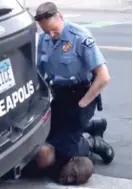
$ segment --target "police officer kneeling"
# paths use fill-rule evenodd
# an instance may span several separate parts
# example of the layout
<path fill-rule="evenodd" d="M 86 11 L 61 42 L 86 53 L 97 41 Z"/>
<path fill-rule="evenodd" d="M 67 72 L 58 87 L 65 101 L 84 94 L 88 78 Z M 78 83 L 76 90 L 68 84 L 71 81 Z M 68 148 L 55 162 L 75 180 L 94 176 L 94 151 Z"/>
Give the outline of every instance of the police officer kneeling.
<path fill-rule="evenodd" d="M 106 128 L 105 126 L 101 125 L 101 127 L 94 124 L 89 124 L 90 120 L 94 115 L 96 107 L 96 98 L 109 82 L 110 78 L 104 57 L 103 56 L 95 42 L 91 34 L 88 30 L 68 21 L 65 21 L 54 3 L 48 2 L 39 6 L 36 12 L 35 20 L 37 21 L 44 32 L 39 36 L 38 51 L 38 60 L 37 67 L 41 76 L 46 80 L 52 91 L 53 95 L 53 100 L 51 104 L 52 113 L 51 126 L 51 131 L 47 141 L 48 145 L 45 149 L 45 145 L 41 147 L 37 157 L 37 163 L 40 168 L 45 168 L 49 166 L 55 165 L 55 158 L 62 167 L 64 164 L 74 157 L 89 157 L 90 153 L 99 154 L 105 163 L 111 163 L 114 157 L 114 152 L 111 146 L 103 140 L 103 134 Z M 82 134 L 86 131 L 90 134 L 89 138 L 84 138 Z M 95 78 L 93 79 L 94 74 Z"/>

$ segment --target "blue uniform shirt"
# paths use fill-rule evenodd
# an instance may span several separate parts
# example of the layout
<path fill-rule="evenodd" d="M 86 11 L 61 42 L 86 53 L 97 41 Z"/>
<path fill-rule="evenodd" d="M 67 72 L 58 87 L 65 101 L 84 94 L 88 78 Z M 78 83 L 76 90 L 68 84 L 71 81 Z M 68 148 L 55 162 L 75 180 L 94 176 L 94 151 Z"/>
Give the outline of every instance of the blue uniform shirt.
<path fill-rule="evenodd" d="M 102 54 L 88 29 L 86 29 L 76 24 L 66 21 L 64 23 L 64 28 L 62 33 L 60 37 L 54 45 L 52 38 L 49 35 L 44 33 L 40 35 L 39 39 L 38 48 L 38 60 L 37 64 L 41 74 L 51 76 L 51 75 L 55 76 L 56 75 L 66 77 L 66 78 L 75 77 L 80 81 L 86 79 L 90 80 L 92 75 L 91 74 L 92 71 L 100 65 L 105 63 L 105 60 Z"/>

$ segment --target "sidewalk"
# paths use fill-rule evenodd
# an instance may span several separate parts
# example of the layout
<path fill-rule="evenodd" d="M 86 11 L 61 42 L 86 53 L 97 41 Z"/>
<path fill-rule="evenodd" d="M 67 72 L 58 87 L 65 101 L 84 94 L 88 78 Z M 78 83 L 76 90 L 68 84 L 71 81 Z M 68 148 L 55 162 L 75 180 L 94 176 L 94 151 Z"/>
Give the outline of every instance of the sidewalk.
<path fill-rule="evenodd" d="M 66 0 L 68 1 L 62 0 L 49 0 L 52 2 L 56 3 L 56 4 L 60 10 L 69 10 L 82 11 L 80 10 L 89 11 L 97 11 L 120 12 L 131 12 L 132 9 L 131 0 L 97 0 Z M 35 1 L 29 0 L 19 0 L 23 3 L 25 2 L 26 7 L 28 7 L 32 9 L 36 8 L 38 5 L 44 2 L 44 0 L 33 0 Z"/>
<path fill-rule="evenodd" d="M 44 189 L 77 189 L 75 188 L 80 189 L 131 189 L 132 187 L 132 181 L 127 179 L 123 179 L 115 178 L 108 177 L 95 174 L 91 177 L 91 178 L 87 184 L 77 187 L 78 186 L 62 186 L 52 183 L 49 182 L 45 184 L 45 185 Z"/>
<path fill-rule="evenodd" d="M 25 189 L 23 188 L 30 189 L 66 189 L 131 189 L 132 187 L 132 181 L 127 179 L 121 179 L 108 177 L 104 176 L 99 176 L 101 175 L 94 174 L 90 179 L 88 183 L 84 185 L 76 186 L 64 186 L 53 183 L 49 180 L 42 180 L 44 179 L 36 180 L 12 180 L 5 182 L 2 184 L 0 184 L 0 188 L 3 189 Z"/>

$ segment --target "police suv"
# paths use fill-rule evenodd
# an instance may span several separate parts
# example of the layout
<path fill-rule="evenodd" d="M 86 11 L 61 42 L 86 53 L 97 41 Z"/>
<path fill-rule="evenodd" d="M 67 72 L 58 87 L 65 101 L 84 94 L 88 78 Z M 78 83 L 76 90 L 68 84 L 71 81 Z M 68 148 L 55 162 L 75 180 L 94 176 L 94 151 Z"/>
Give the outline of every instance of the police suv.
<path fill-rule="evenodd" d="M 36 25 L 32 17 L 28 12 L 28 11 L 21 6 L 18 1 L 14 0 L 0 0 L 0 177 L 1 177 L 11 170 L 15 178 L 17 178 L 21 175 L 21 171 L 25 166 L 31 159 L 35 154 L 37 150 L 39 145 L 43 143 L 46 139 L 48 135 L 50 128 L 50 94 L 49 90 L 47 86 L 41 79 L 37 73 L 36 68 L 35 62 L 36 58 L 35 53 L 35 43 Z"/>

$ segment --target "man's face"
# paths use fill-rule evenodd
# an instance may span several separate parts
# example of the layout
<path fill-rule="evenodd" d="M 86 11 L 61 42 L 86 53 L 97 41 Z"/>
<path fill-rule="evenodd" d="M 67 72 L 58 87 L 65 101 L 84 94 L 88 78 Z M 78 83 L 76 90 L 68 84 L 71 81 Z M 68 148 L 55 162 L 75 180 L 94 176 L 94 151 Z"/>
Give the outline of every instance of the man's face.
<path fill-rule="evenodd" d="M 43 20 L 39 22 L 40 27 L 54 39 L 58 39 L 60 36 L 62 32 L 63 28 L 63 20 L 61 16 L 62 15 L 57 14 L 57 15 L 49 19 L 48 20 L 44 19 Z"/>

